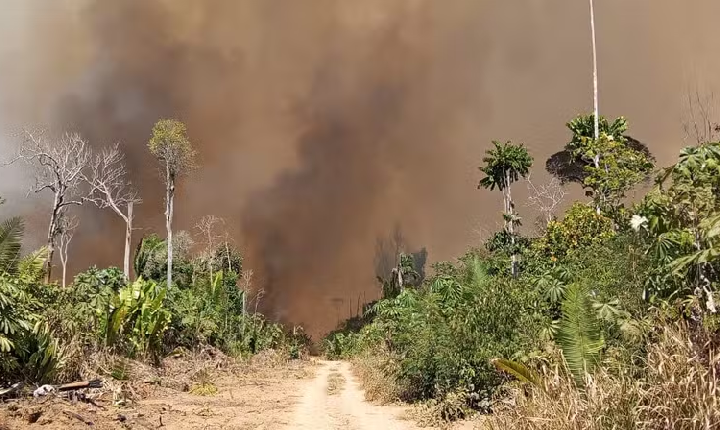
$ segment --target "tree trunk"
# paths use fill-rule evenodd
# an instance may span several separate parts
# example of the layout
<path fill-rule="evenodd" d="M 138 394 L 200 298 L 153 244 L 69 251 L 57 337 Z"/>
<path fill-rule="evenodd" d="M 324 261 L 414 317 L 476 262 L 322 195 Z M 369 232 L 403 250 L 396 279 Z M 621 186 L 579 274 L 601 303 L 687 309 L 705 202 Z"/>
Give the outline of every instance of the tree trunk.
<path fill-rule="evenodd" d="M 505 172 L 505 187 L 504 191 L 506 226 L 508 234 L 509 233 L 512 250 L 511 259 L 511 273 L 513 277 L 517 277 L 517 256 L 515 252 L 515 245 L 516 243 L 514 231 L 514 221 L 513 223 L 514 214 L 511 191 L 510 171 L 509 170 Z"/>
<path fill-rule="evenodd" d="M 596 34 L 595 25 L 594 0 L 589 0 L 590 8 L 590 20 L 592 40 L 593 67 L 594 111 L 594 137 L 597 141 L 599 137 L 599 121 L 598 82 L 597 59 Z"/>
<path fill-rule="evenodd" d="M 592 43 L 593 67 L 593 102 L 594 124 L 594 138 L 597 142 L 599 138 L 599 114 L 598 79 L 597 56 L 596 34 L 595 25 L 594 0 L 589 0 L 590 10 L 590 19 Z M 594 167 L 599 168 L 600 155 L 599 154 L 594 157 Z M 597 214 L 601 214 L 601 208 L 599 204 L 596 204 L 596 210 Z"/>
<path fill-rule="evenodd" d="M 229 245 L 227 241 L 227 239 L 225 243 L 227 259 L 228 263 L 228 272 L 232 271 L 232 267 L 231 258 L 229 251 Z"/>
<path fill-rule="evenodd" d="M 208 245 L 208 268 L 210 280 L 210 285 L 214 284 L 213 283 L 213 268 L 212 264 L 214 260 L 213 246 L 212 239 L 212 234 L 211 227 L 209 227 L 208 230 L 208 237 L 207 241 Z"/>
<path fill-rule="evenodd" d="M 51 274 L 52 268 L 52 260 L 54 256 L 54 238 L 50 238 L 48 242 L 48 255 L 47 259 L 45 263 L 45 284 L 50 283 Z"/>
<path fill-rule="evenodd" d="M 133 211 L 133 201 L 128 202 L 126 220 L 125 244 L 124 253 L 123 271 L 127 281 L 130 282 L 130 261 L 131 247 L 132 233 Z"/>
<path fill-rule="evenodd" d="M 173 253 L 172 234 L 172 225 L 174 197 L 174 175 L 172 175 L 168 165 L 167 170 L 166 207 L 166 218 L 167 240 L 168 263 L 167 264 L 167 284 L 168 290 L 172 285 Z"/>
<path fill-rule="evenodd" d="M 56 192 L 54 199 L 53 209 L 51 215 L 50 223 L 49 223 L 47 239 L 48 256 L 45 265 L 45 283 L 49 283 L 51 278 L 52 262 L 54 256 L 55 246 L 55 241 L 60 204 L 60 197 Z"/>
<path fill-rule="evenodd" d="M 64 259 L 63 258 L 62 265 L 62 288 L 65 289 L 66 287 L 66 283 L 67 265 L 67 261 Z"/>

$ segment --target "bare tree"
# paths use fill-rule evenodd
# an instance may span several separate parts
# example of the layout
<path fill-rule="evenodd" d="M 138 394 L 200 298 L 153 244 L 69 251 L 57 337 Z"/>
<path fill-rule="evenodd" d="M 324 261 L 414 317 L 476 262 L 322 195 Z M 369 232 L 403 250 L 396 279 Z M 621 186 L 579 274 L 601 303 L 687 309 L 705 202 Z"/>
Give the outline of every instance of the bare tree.
<path fill-rule="evenodd" d="M 567 192 L 562 185 L 561 181 L 555 177 L 551 178 L 550 182 L 537 186 L 532 182 L 530 174 L 526 179 L 529 193 L 528 200 L 528 205 L 534 208 L 540 212 L 545 222 L 546 226 L 555 219 L 555 212 L 565 199 Z"/>
<path fill-rule="evenodd" d="M 243 317 L 242 324 L 242 333 L 246 332 L 245 331 L 245 325 L 247 318 L 247 300 L 249 292 L 252 287 L 253 270 L 244 270 L 240 278 L 242 279 L 241 288 L 243 293 L 242 300 L 242 313 Z M 262 287 L 257 293 L 255 299 L 255 311 L 257 314 L 257 309 L 259 305 L 260 300 L 264 294 L 264 290 Z"/>
<path fill-rule="evenodd" d="M 22 160 L 36 168 L 35 179 L 35 184 L 31 192 L 38 193 L 48 190 L 54 194 L 47 235 L 48 258 L 46 264 L 46 282 L 50 281 L 53 256 L 60 231 L 58 224 L 61 216 L 68 207 L 74 205 L 82 205 L 87 198 L 81 191 L 81 186 L 83 182 L 83 172 L 88 166 L 91 156 L 87 142 L 75 133 L 67 133 L 57 139 L 47 137 L 44 132 L 34 132 L 26 130 L 24 134 L 24 139 L 17 159 Z"/>
<path fill-rule="evenodd" d="M 205 253 L 210 278 L 210 282 L 212 282 L 213 276 L 213 267 L 216 242 L 221 236 L 216 233 L 216 226 L 221 223 L 225 223 L 223 219 L 214 215 L 206 215 L 196 224 L 195 228 L 199 230 L 203 237 L 206 246 Z"/>
<path fill-rule="evenodd" d="M 102 152 L 91 158 L 88 171 L 83 177 L 90 185 L 90 200 L 100 209 L 109 208 L 123 220 L 126 226 L 124 252 L 123 269 L 126 279 L 130 279 L 130 260 L 133 223 L 133 213 L 134 205 L 142 202 L 130 181 L 126 179 L 127 175 L 123 153 L 118 149 L 120 145 L 116 144 L 108 148 L 103 149 Z"/>
<path fill-rule="evenodd" d="M 67 211 L 63 211 L 59 216 L 58 227 L 58 245 L 62 269 L 62 287 L 66 288 L 67 270 L 67 266 L 69 258 L 69 247 L 74 235 L 75 230 L 79 224 L 77 218 L 68 214 Z"/>
<path fill-rule="evenodd" d="M 227 230 L 224 234 L 224 244 L 228 266 L 228 271 L 232 271 L 233 269 L 233 264 L 230 251 L 230 247 L 231 239 L 230 234 Z M 237 269 L 238 273 L 240 271 L 240 267 L 238 267 Z"/>

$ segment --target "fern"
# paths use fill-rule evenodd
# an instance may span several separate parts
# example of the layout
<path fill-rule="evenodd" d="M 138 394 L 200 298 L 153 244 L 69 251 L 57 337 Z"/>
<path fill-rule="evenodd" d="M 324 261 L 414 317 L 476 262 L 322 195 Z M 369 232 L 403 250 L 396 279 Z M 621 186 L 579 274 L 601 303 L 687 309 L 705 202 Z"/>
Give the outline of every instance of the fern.
<path fill-rule="evenodd" d="M 568 368 L 574 377 L 578 385 L 583 386 L 586 374 L 592 371 L 599 361 L 601 352 L 604 346 L 604 341 L 601 334 L 598 321 L 593 310 L 587 287 L 580 284 L 572 284 L 567 290 L 562 306 L 562 317 L 556 338 Z"/>

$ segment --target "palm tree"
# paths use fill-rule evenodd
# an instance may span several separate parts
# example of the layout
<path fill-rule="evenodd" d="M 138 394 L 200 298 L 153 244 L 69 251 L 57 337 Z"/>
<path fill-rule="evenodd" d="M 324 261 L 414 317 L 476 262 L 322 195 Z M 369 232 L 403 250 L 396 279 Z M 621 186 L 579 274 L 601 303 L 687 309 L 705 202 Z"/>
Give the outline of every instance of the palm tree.
<path fill-rule="evenodd" d="M 487 175 L 480 182 L 478 187 L 492 190 L 496 188 L 503 192 L 503 216 L 506 230 L 511 238 L 512 252 L 512 272 L 513 276 L 517 275 L 517 258 L 515 248 L 515 226 L 519 220 L 514 211 L 514 205 L 512 200 L 511 185 L 522 177 L 527 177 L 533 162 L 532 158 L 523 144 L 514 144 L 509 141 L 503 144 L 493 140 L 494 148 L 487 151 L 483 161 L 486 165 L 479 169 Z"/>

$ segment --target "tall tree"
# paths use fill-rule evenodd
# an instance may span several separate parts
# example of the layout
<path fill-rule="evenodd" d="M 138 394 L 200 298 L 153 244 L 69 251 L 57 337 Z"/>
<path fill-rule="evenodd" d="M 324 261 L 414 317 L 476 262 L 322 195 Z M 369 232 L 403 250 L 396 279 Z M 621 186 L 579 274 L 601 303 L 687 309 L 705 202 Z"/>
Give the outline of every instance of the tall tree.
<path fill-rule="evenodd" d="M 82 192 L 81 187 L 83 183 L 83 172 L 87 167 L 91 158 L 91 154 L 87 142 L 75 133 L 71 134 L 67 133 L 58 139 L 50 138 L 43 133 L 36 133 L 29 131 L 24 131 L 25 138 L 17 158 L 23 160 L 36 168 L 35 178 L 36 182 L 31 191 L 38 193 L 48 190 L 54 194 L 47 235 L 48 257 L 45 264 L 45 278 L 48 283 L 51 276 L 52 261 L 58 237 L 60 233 L 59 221 L 69 206 L 82 205 L 86 199 L 86 194 Z"/>
<path fill-rule="evenodd" d="M 599 121 L 599 111 L 598 88 L 598 78 L 597 53 L 595 19 L 594 0 L 589 0 L 590 10 L 590 20 L 592 43 L 593 65 L 593 75 L 594 105 L 594 137 L 596 140 L 600 138 Z M 598 167 L 597 160 L 595 167 Z"/>
<path fill-rule="evenodd" d="M 130 280 L 130 270 L 131 248 L 133 225 L 133 206 L 142 202 L 130 181 L 126 179 L 127 173 L 124 161 L 124 157 L 117 144 L 105 149 L 91 159 L 89 172 L 85 175 L 85 179 L 91 186 L 89 199 L 100 209 L 109 208 L 125 222 L 125 236 L 123 269 L 126 279 Z"/>
<path fill-rule="evenodd" d="M 161 119 L 154 125 L 148 145 L 150 151 L 158 160 L 165 171 L 166 197 L 166 208 L 165 212 L 167 235 L 167 264 L 168 268 L 167 279 L 168 288 L 172 285 L 173 244 L 172 235 L 172 224 L 174 208 L 175 184 L 178 177 L 193 168 L 196 154 L 188 137 L 185 124 L 175 119 Z"/>
<path fill-rule="evenodd" d="M 483 161 L 485 165 L 479 169 L 487 176 L 480 180 L 478 188 L 483 188 L 492 190 L 496 188 L 503 192 L 503 216 L 506 230 L 510 238 L 512 247 L 514 248 L 516 243 L 515 234 L 515 226 L 519 224 L 519 218 L 515 212 L 511 191 L 511 185 L 522 177 L 527 177 L 533 162 L 532 158 L 523 144 L 514 144 L 509 141 L 503 144 L 493 140 L 494 148 L 487 151 Z M 517 276 L 517 251 L 513 249 L 512 254 L 512 265 L 511 269 L 513 276 Z"/>

